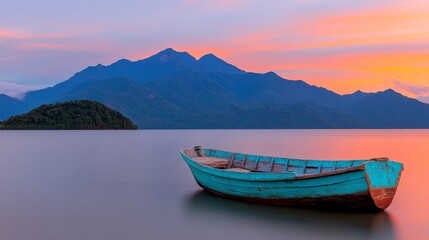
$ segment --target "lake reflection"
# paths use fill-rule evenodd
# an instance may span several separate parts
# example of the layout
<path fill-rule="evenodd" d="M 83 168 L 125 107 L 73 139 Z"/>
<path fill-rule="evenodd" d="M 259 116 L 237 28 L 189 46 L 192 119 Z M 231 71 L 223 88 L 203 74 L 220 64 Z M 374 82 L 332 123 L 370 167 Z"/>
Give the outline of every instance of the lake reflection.
<path fill-rule="evenodd" d="M 429 207 L 424 199 L 429 199 L 429 176 L 427 172 L 429 165 L 429 131 L 425 130 L 168 130 L 164 131 L 0 131 L 0 240 L 73 240 L 184 239 L 188 240 L 231 239 L 405 239 L 428 239 Z M 393 160 L 403 162 L 405 167 L 395 199 L 385 213 L 342 213 L 261 205 L 216 197 L 201 190 L 196 183 L 178 151 L 195 145 L 248 153 L 314 159 L 358 159 L 387 156 Z"/>
<path fill-rule="evenodd" d="M 244 229 L 248 227 L 256 228 L 268 232 L 277 228 L 281 228 L 287 236 L 293 239 L 331 239 L 335 238 L 342 239 L 396 239 L 395 232 L 392 221 L 387 212 L 358 214 L 322 211 L 313 210 L 263 205 L 238 201 L 217 197 L 203 191 L 198 191 L 189 196 L 186 202 L 186 211 L 190 217 L 203 219 L 214 218 L 221 222 L 225 218 L 234 219 L 229 221 L 237 226 L 241 225 Z M 248 224 L 252 222 L 255 224 Z"/>

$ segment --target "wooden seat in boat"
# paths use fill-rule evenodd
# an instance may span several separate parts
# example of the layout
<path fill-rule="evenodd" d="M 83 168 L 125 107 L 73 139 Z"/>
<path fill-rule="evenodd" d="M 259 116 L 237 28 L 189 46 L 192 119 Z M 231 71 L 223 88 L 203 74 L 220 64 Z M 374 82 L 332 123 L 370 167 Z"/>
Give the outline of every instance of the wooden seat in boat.
<path fill-rule="evenodd" d="M 229 160 L 224 158 L 208 157 L 195 157 L 194 160 L 195 161 L 206 166 L 208 166 L 216 168 L 225 168 L 229 162 Z"/>
<path fill-rule="evenodd" d="M 250 172 L 252 171 L 247 169 L 241 168 L 230 168 L 225 170 L 228 170 L 226 171 L 241 172 Z"/>

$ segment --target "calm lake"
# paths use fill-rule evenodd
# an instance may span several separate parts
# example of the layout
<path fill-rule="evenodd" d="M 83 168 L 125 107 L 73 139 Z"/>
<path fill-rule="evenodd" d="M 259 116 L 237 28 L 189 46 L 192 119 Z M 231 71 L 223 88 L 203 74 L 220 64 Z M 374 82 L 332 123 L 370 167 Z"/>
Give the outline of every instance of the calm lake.
<path fill-rule="evenodd" d="M 182 130 L 142 131 L 0 131 L 0 240 L 75 240 L 184 239 L 188 240 L 199 239 L 334 239 L 429 239 L 429 130 Z M 361 159 L 386 156 L 393 160 L 404 162 L 405 168 L 394 201 L 386 212 L 374 214 L 338 213 L 253 204 L 216 197 L 202 191 L 195 182 L 188 168 L 179 155 L 179 149 L 190 147 L 195 145 L 249 153 L 315 159 Z"/>

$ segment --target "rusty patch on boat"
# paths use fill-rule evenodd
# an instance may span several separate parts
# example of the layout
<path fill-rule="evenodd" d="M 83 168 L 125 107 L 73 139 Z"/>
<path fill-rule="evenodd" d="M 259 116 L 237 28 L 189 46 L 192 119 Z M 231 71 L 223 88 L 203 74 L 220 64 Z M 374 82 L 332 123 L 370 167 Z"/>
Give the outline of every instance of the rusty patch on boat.
<path fill-rule="evenodd" d="M 396 179 L 395 187 L 389 188 L 383 187 L 379 188 L 371 187 L 372 186 L 371 181 L 368 175 L 368 173 L 366 173 L 366 178 L 369 192 L 373 200 L 375 206 L 381 210 L 385 210 L 392 202 L 396 192 L 402 172 L 400 170 L 399 174 Z M 402 169 L 403 171 L 403 166 Z"/>
<path fill-rule="evenodd" d="M 386 209 L 391 203 L 396 192 L 397 187 L 391 188 L 373 188 L 369 187 L 369 191 L 373 200 L 375 205 L 379 208 L 382 209 Z"/>

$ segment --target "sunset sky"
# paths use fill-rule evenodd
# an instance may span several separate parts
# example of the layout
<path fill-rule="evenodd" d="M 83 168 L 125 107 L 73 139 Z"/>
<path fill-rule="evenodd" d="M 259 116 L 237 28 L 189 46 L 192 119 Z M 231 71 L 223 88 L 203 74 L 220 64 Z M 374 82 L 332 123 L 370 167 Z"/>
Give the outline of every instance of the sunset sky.
<path fill-rule="evenodd" d="M 336 0 L 268 1 L 234 0 L 202 1 L 196 0 L 143 1 L 133 0 L 112 1 L 78 0 L 72 1 L 50 0 L 26 1 L 18 0 L 12 1 L 0 0 L 0 91 L 13 96 L 27 90 L 53 85 L 69 78 L 76 72 L 90 65 L 109 64 L 123 58 L 134 60 L 145 58 L 168 47 L 187 52 L 198 58 L 206 53 L 211 53 L 247 71 L 262 72 L 273 71 L 287 79 L 301 79 L 313 85 L 322 86 L 341 94 L 351 93 L 357 90 L 372 92 L 391 88 L 405 95 L 429 102 L 429 1 L 425 0 L 380 0 L 376 1 Z"/>

